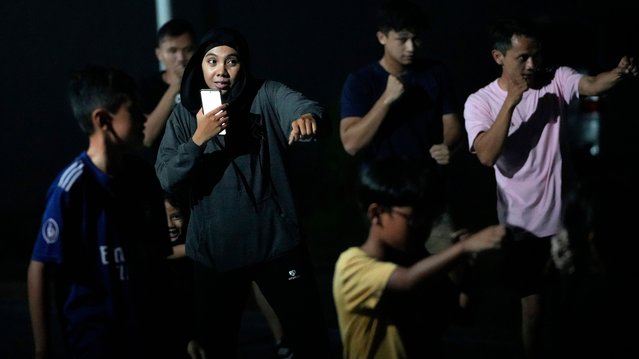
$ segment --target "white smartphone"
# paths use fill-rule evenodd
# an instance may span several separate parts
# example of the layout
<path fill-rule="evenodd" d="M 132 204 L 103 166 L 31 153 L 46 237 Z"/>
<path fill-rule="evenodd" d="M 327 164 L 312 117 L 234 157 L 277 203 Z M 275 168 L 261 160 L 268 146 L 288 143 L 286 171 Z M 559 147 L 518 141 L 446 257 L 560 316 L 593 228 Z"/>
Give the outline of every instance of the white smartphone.
<path fill-rule="evenodd" d="M 206 114 L 216 108 L 222 104 L 220 91 L 217 89 L 201 89 L 201 93 L 202 107 L 203 113 Z M 221 135 L 226 135 L 226 128 L 219 133 Z"/>

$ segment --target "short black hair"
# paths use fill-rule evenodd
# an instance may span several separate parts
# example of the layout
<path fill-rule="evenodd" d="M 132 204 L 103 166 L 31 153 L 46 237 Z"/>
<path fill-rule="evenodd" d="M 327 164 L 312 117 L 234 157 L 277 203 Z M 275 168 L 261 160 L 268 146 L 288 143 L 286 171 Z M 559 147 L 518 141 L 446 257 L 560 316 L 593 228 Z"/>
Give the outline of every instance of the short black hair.
<path fill-rule="evenodd" d="M 501 18 L 494 22 L 489 31 L 492 40 L 493 48 L 505 54 L 512 46 L 512 35 L 523 36 L 532 38 L 538 41 L 541 41 L 541 33 L 539 27 L 530 19 L 523 17 L 513 17 L 511 18 Z"/>
<path fill-rule="evenodd" d="M 85 133 L 89 134 L 93 133 L 94 129 L 91 117 L 92 112 L 98 108 L 103 108 L 111 112 L 116 112 L 127 101 L 137 101 L 137 86 L 135 80 L 128 74 L 120 69 L 99 65 L 89 64 L 72 75 L 69 84 L 68 94 L 71 108 L 76 119 L 80 127 Z"/>
<path fill-rule="evenodd" d="M 421 35 L 428 27 L 428 20 L 425 11 L 417 4 L 411 1 L 405 0 L 386 0 L 380 7 L 378 11 L 377 24 L 377 29 L 385 34 L 392 30 L 397 31 L 406 30 Z"/>
<path fill-rule="evenodd" d="M 181 210 L 185 212 L 189 210 L 189 208 L 186 203 L 186 199 L 182 196 L 176 193 L 164 191 L 164 199 L 169 202 L 172 206 Z"/>
<path fill-rule="evenodd" d="M 157 34 L 157 45 L 159 46 L 163 40 L 167 37 L 176 37 L 186 33 L 190 35 L 193 41 L 195 42 L 195 32 L 193 28 L 191 23 L 184 19 L 176 18 L 170 20 L 165 23 L 158 29 Z"/>
<path fill-rule="evenodd" d="M 436 186 L 436 179 L 433 172 L 422 162 L 410 160 L 399 157 L 386 157 L 373 160 L 360 168 L 358 188 L 359 202 L 364 211 L 374 202 L 384 208 L 389 208 L 395 206 L 412 206 L 414 213 L 419 212 L 428 223 L 441 213 L 442 203 L 439 196 L 435 195 L 435 191 L 440 190 Z"/>

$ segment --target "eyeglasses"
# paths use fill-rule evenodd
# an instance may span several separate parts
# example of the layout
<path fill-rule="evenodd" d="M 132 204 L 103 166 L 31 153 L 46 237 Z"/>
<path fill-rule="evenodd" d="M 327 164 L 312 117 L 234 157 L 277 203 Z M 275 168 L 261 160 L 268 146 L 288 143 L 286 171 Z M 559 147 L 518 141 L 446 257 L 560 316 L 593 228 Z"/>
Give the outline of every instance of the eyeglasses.
<path fill-rule="evenodd" d="M 413 223 L 413 218 L 412 214 L 406 213 L 395 208 L 391 208 L 390 213 L 391 213 L 397 214 L 406 220 L 409 225 Z"/>

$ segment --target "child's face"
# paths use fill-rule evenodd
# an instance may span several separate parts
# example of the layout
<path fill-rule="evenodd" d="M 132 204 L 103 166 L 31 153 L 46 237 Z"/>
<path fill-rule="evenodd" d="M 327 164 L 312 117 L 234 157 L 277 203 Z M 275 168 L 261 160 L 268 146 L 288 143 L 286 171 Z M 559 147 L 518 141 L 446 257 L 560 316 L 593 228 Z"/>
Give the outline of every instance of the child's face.
<path fill-rule="evenodd" d="M 167 200 L 165 200 L 165 207 L 170 238 L 172 242 L 178 240 L 182 234 L 184 219 L 183 215 L 180 209 L 175 207 Z"/>
<path fill-rule="evenodd" d="M 138 148 L 143 145 L 144 133 L 144 123 L 146 119 L 135 103 L 131 100 L 128 100 L 122 104 L 116 113 L 111 114 L 111 122 L 112 130 L 110 131 L 113 142 L 133 148 Z"/>
<path fill-rule="evenodd" d="M 236 50 L 228 46 L 223 45 L 214 47 L 207 52 L 202 60 L 202 69 L 205 81 L 208 87 L 214 89 L 216 88 L 220 90 L 222 95 L 227 94 L 236 82 L 237 76 L 241 68 L 239 56 Z"/>
<path fill-rule="evenodd" d="M 413 212 L 413 208 L 408 206 L 396 206 L 398 207 L 393 207 L 381 213 L 380 218 L 381 219 L 384 233 L 383 236 L 388 245 L 394 248 L 406 251 L 411 227 Z"/>

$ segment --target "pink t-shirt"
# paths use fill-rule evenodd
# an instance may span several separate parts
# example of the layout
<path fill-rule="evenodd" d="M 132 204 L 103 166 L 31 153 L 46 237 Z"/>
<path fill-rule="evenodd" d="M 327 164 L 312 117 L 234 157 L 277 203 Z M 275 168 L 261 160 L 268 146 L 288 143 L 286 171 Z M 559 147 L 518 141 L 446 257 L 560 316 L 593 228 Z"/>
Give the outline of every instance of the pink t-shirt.
<path fill-rule="evenodd" d="M 500 223 L 520 227 L 540 237 L 548 236 L 558 233 L 561 224 L 562 188 L 562 154 L 560 148 L 560 130 L 567 118 L 567 110 L 569 102 L 578 97 L 578 83 L 583 75 L 568 67 L 559 67 L 550 83 L 541 89 L 529 89 L 524 93 L 521 101 L 514 110 L 508 136 L 503 151 L 494 166 L 497 185 L 497 212 Z M 473 143 L 478 134 L 488 130 L 494 122 L 507 94 L 495 81 L 470 95 L 465 104 L 464 112 L 465 122 L 470 148 L 474 152 Z"/>

